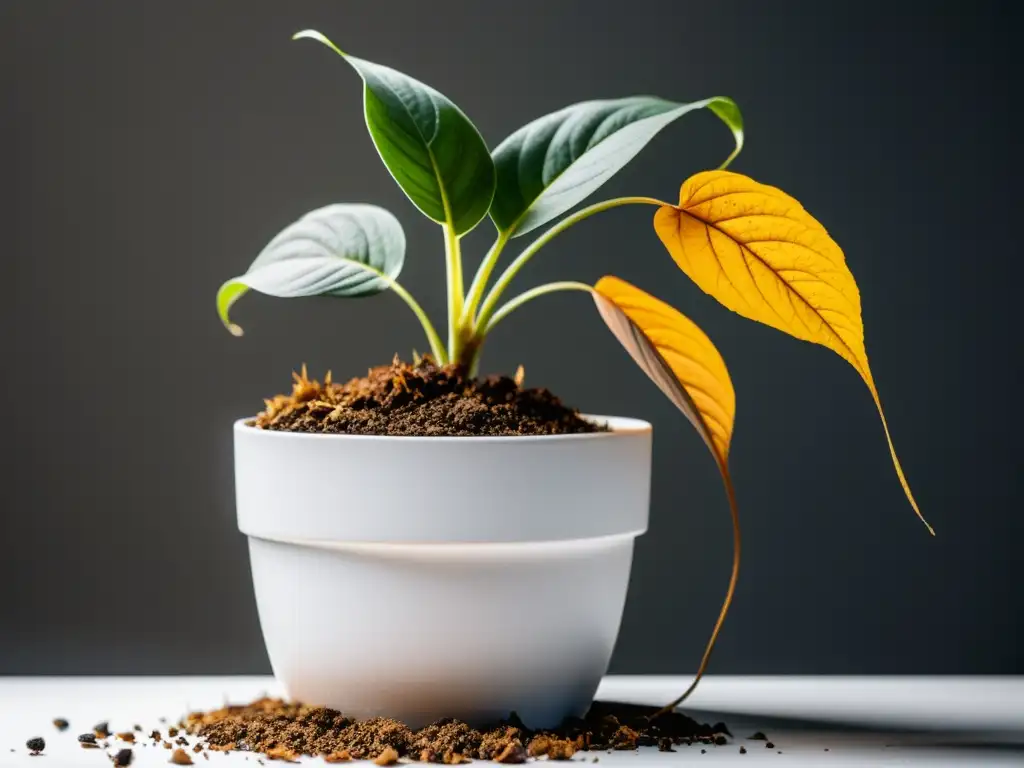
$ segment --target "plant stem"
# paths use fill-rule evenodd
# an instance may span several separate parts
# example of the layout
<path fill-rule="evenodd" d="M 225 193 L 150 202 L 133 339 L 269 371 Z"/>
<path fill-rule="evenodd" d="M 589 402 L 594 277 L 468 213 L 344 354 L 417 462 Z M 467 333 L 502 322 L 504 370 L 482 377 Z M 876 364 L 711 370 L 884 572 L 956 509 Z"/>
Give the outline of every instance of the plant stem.
<path fill-rule="evenodd" d="M 440 365 L 448 361 L 446 350 L 440 337 L 428 316 L 421 306 L 407 290 L 396 281 L 383 273 L 377 275 L 387 282 L 391 290 L 399 296 L 409 307 L 419 320 L 426 334 L 433 355 Z"/>
<path fill-rule="evenodd" d="M 496 265 L 503 250 L 511 237 L 510 231 L 499 231 L 497 238 L 483 259 L 476 272 L 468 292 L 460 323 L 464 327 L 471 325 L 473 321 L 473 317 L 479 305 L 493 270 Z"/>
<path fill-rule="evenodd" d="M 501 296 L 516 275 L 535 253 L 556 236 L 580 221 L 602 211 L 629 204 L 643 204 L 661 206 L 669 204 L 657 199 L 648 197 L 621 197 L 595 203 L 564 219 L 549 229 L 526 248 L 504 271 L 486 297 L 475 322 L 475 329 L 485 328 L 495 311 L 496 305 Z"/>
<path fill-rule="evenodd" d="M 733 531 L 733 560 L 731 573 L 724 601 L 694 679 L 691 684 L 681 695 L 648 718 L 648 720 L 653 720 L 672 711 L 692 694 L 700 682 L 707 668 L 721 629 L 733 600 L 738 579 L 741 556 L 742 539 L 735 494 L 730 477 L 723 467 L 722 474 L 729 505 Z"/>
<path fill-rule="evenodd" d="M 494 312 L 487 325 L 483 330 L 481 335 L 489 334 L 499 322 L 516 309 L 535 298 L 550 293 L 565 291 L 578 291 L 593 292 L 593 287 L 585 283 L 574 281 L 560 281 L 541 285 L 526 291 L 511 299 Z"/>
<path fill-rule="evenodd" d="M 446 273 L 447 277 L 448 331 L 448 359 L 453 362 L 459 360 L 462 344 L 460 322 L 464 302 L 462 263 L 459 239 L 450 224 L 443 225 L 445 241 Z"/>

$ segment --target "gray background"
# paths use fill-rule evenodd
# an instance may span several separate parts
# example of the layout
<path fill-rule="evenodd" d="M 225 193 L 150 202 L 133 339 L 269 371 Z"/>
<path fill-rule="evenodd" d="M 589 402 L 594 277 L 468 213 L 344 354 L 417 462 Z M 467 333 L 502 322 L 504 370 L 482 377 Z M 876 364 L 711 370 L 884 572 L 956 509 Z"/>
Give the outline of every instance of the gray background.
<path fill-rule="evenodd" d="M 1019 285 L 1021 277 L 1017 40 L 1022 15 L 1011 2 L 870 3 L 725 1 L 343 2 L 59 2 L 0 2 L 3 460 L 0 464 L 0 673 L 222 673 L 267 671 L 241 538 L 233 521 L 230 423 L 288 385 L 289 372 L 301 364 L 350 376 L 423 344 L 417 324 L 397 299 L 282 301 L 252 295 L 236 309 L 248 335 L 232 339 L 217 322 L 212 299 L 221 281 L 240 272 L 274 232 L 307 210 L 334 201 L 373 201 L 397 212 L 411 241 L 404 281 L 440 322 L 444 292 L 440 233 L 411 207 L 381 165 L 364 131 L 357 78 L 323 49 L 287 40 L 298 28 L 317 27 L 356 54 L 393 65 L 442 90 L 469 113 L 491 145 L 531 118 L 584 98 L 649 93 L 684 100 L 722 93 L 736 97 L 746 116 L 750 142 L 735 168 L 798 196 L 842 244 L 862 289 L 869 353 L 904 465 L 938 537 L 930 539 L 902 497 L 868 393 L 853 370 L 834 354 L 733 316 L 687 282 L 655 240 L 647 208 L 612 211 L 561 237 L 521 277 L 521 285 L 618 273 L 677 305 L 708 330 L 730 365 L 740 401 L 732 462 L 745 526 L 746 558 L 736 602 L 712 667 L 718 673 L 1024 673 L 1024 571 L 1021 560 Z M 651 533 L 640 540 L 614 672 L 692 671 L 718 608 L 730 562 L 728 518 L 714 467 L 687 424 L 631 364 L 580 295 L 547 297 L 503 325 L 486 349 L 485 369 L 507 372 L 524 363 L 529 384 L 548 386 L 583 410 L 640 416 L 657 424 Z M 600 193 L 673 197 L 686 175 L 717 163 L 728 151 L 728 132 L 703 113 L 671 127 Z M 487 247 L 487 224 L 468 241 L 471 254 Z"/>

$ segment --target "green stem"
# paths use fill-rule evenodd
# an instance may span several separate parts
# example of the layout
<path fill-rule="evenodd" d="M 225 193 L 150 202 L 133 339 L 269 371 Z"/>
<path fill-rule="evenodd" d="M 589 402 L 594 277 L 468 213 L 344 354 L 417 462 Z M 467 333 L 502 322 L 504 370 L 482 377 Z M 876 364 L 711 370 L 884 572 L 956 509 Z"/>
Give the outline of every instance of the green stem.
<path fill-rule="evenodd" d="M 383 273 L 377 275 L 387 282 L 391 290 L 399 296 L 409 307 L 419 320 L 426 334 L 433 355 L 440 365 L 448 361 L 446 350 L 440 337 L 428 316 L 421 306 L 407 290 L 396 281 Z"/>
<path fill-rule="evenodd" d="M 464 296 L 462 266 L 460 244 L 458 237 L 450 225 L 444 224 L 447 285 L 448 323 L 448 360 L 457 361 L 460 355 L 462 342 L 459 322 L 462 316 Z"/>
<path fill-rule="evenodd" d="M 479 266 L 469 289 L 460 322 L 463 327 L 469 326 L 473 321 L 473 316 L 479 306 L 491 275 L 499 259 L 501 253 L 511 237 L 511 230 L 499 231 L 498 236 Z"/>
<path fill-rule="evenodd" d="M 641 204 L 664 206 L 669 204 L 655 198 L 634 196 L 616 198 L 596 203 L 583 209 L 564 219 L 549 229 L 526 248 L 505 270 L 497 280 L 484 301 L 475 324 L 475 328 L 487 327 L 488 323 L 495 311 L 498 300 L 519 271 L 533 256 L 538 251 L 559 234 L 575 224 L 597 213 L 624 205 Z"/>
<path fill-rule="evenodd" d="M 565 291 L 578 291 L 593 292 L 593 286 L 577 281 L 560 281 L 541 285 L 526 291 L 511 299 L 493 313 L 481 335 L 486 336 L 503 319 L 519 307 L 537 297 L 551 293 Z"/>

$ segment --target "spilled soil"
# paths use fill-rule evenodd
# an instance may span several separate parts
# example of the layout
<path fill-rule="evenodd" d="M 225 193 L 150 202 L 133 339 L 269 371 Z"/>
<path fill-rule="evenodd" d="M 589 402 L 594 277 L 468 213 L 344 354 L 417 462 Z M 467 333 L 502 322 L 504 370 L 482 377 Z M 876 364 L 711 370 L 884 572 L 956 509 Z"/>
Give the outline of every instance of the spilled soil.
<path fill-rule="evenodd" d="M 730 734 L 724 724 L 704 725 L 680 713 L 669 713 L 649 721 L 656 708 L 596 702 L 585 719 L 569 719 L 553 731 L 531 731 L 515 717 L 479 731 L 458 720 L 443 720 L 416 731 L 395 720 L 381 717 L 357 722 L 334 710 L 265 698 L 240 706 L 230 706 L 214 711 L 193 713 L 184 720 L 185 731 L 201 738 L 209 749 L 258 752 L 275 759 L 293 760 L 302 755 L 319 755 L 334 763 L 370 758 L 380 765 L 392 765 L 400 759 L 456 765 L 471 760 L 493 760 L 503 763 L 522 763 L 533 757 L 567 761 L 582 752 L 637 749 L 642 746 L 655 746 L 666 752 L 678 747 L 726 745 Z M 588 759 L 597 763 L 598 755 Z"/>
<path fill-rule="evenodd" d="M 370 369 L 366 375 L 341 384 L 333 382 L 329 372 L 323 383 L 308 378 L 305 367 L 301 374 L 295 374 L 291 393 L 279 395 L 265 402 L 265 409 L 249 424 L 264 429 L 301 432 L 405 436 L 496 436 L 573 434 L 603 431 L 603 427 L 584 420 L 577 410 L 567 407 L 546 389 L 525 389 L 521 367 L 516 377 L 495 376 L 484 378 L 470 378 L 462 367 L 451 365 L 439 366 L 428 356 L 411 365 L 396 359 L 391 364 Z"/>

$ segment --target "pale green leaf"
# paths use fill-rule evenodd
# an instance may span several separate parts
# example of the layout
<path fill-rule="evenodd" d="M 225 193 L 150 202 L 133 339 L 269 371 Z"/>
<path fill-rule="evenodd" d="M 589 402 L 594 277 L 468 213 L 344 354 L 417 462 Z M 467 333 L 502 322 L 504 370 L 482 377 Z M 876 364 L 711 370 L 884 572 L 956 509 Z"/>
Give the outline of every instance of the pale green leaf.
<path fill-rule="evenodd" d="M 397 219 L 389 212 L 376 206 L 360 204 L 335 204 L 310 212 L 278 234 L 259 254 L 245 274 L 227 281 L 217 292 L 217 310 L 226 327 L 238 336 L 242 330 L 228 319 L 230 307 L 250 289 L 272 296 L 288 298 L 320 295 L 355 297 L 371 295 L 391 288 L 403 265 L 406 245 L 404 233 Z"/>

